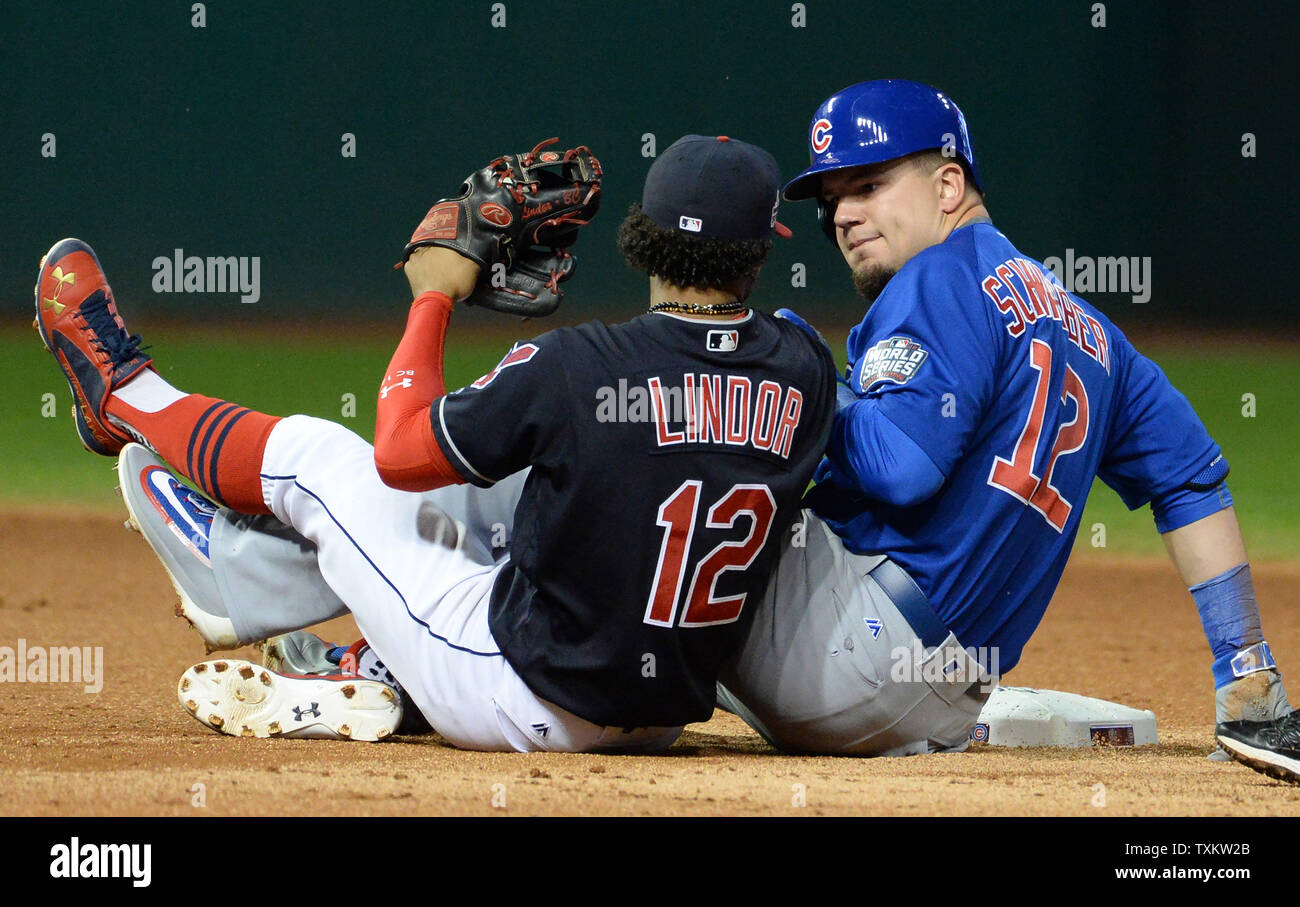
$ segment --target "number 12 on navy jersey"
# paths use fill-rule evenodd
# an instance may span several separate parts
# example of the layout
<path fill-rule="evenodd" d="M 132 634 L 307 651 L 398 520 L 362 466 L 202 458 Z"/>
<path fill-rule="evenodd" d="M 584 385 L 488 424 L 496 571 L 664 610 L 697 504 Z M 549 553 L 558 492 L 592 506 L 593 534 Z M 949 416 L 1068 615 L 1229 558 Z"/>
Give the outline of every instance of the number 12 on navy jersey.
<path fill-rule="evenodd" d="M 766 542 L 777 510 L 775 498 L 766 484 L 736 484 L 708 509 L 704 525 L 707 529 L 732 529 L 741 517 L 748 517 L 749 529 L 743 538 L 719 543 L 696 564 L 685 598 L 685 605 L 678 625 L 682 627 L 703 627 L 731 623 L 739 618 L 746 599 L 746 593 L 719 598 L 714 594 L 717 581 L 723 571 L 744 571 L 751 565 Z M 687 566 L 686 557 L 696 530 L 702 482 L 687 479 L 659 506 L 656 521 L 665 531 L 643 622 L 670 628 L 675 625 Z"/>

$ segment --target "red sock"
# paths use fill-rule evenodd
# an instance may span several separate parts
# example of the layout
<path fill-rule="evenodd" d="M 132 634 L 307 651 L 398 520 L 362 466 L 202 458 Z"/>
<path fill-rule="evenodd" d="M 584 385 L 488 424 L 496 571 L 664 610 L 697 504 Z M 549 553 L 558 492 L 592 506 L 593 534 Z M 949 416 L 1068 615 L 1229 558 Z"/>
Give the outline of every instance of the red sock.
<path fill-rule="evenodd" d="M 223 505 L 244 513 L 255 514 L 271 513 L 263 500 L 260 471 L 267 439 L 279 418 L 256 412 L 229 402 L 196 394 L 191 394 L 157 412 L 141 412 L 111 395 L 106 407 L 108 414 L 125 422 L 145 439 L 170 466 L 192 481 L 209 497 Z"/>

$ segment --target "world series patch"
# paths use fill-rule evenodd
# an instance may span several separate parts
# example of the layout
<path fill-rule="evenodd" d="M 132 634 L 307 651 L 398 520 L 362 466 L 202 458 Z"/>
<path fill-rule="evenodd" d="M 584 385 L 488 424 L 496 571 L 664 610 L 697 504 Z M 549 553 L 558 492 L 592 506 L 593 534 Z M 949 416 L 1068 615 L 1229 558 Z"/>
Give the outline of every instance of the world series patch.
<path fill-rule="evenodd" d="M 874 385 L 883 381 L 890 381 L 902 385 L 915 376 L 930 354 L 914 340 L 904 337 L 893 337 L 881 341 L 866 351 L 859 366 L 860 388 L 864 393 L 870 390 Z"/>

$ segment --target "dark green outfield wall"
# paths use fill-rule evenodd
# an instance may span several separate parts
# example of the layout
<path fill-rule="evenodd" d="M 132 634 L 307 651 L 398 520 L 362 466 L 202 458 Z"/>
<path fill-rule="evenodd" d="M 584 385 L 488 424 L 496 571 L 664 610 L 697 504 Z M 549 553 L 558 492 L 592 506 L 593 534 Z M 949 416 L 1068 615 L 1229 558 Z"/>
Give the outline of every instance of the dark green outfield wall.
<path fill-rule="evenodd" d="M 998 225 L 1029 255 L 1151 257 L 1151 301 L 1135 306 L 1124 293 L 1091 297 L 1123 324 L 1184 317 L 1221 324 L 1291 323 L 1296 206 L 1296 34 L 1290 5 L 1106 3 L 1104 28 L 1092 27 L 1093 4 L 1077 2 L 936 4 L 807 2 L 805 27 L 794 27 L 791 2 L 621 3 L 505 1 L 506 28 L 493 28 L 491 2 L 413 3 L 239 3 L 216 0 L 205 5 L 206 27 L 192 27 L 191 3 L 4 4 L 0 49 L 2 79 L 0 305 L 7 317 L 26 318 L 37 257 L 58 237 L 77 234 L 96 245 L 128 313 L 264 319 L 346 308 L 363 315 L 406 291 L 390 262 L 429 204 L 497 152 L 523 149 L 549 134 L 591 145 L 607 167 L 606 209 L 577 248 L 583 263 L 572 300 L 617 318 L 635 311 L 642 282 L 615 259 L 613 232 L 646 173 L 642 135 L 653 132 L 661 149 L 685 132 L 725 133 L 767 146 L 791 175 L 804 165 L 809 114 L 827 94 L 861 79 L 900 75 L 947 89 L 966 109 Z M 855 306 L 836 258 L 817 233 L 812 208 L 802 203 L 783 210 L 797 236 L 777 251 L 759 299 L 768 306 L 788 302 L 826 320 Z M 162 295 L 151 290 L 151 261 L 180 247 L 188 254 L 259 257 L 262 298 L 243 306 L 235 295 Z M 793 264 L 807 264 L 807 287 L 788 289 Z M 356 135 L 356 158 L 340 156 L 342 133 Z M 1255 134 L 1256 157 L 1242 157 L 1242 133 Z M 56 157 L 41 156 L 45 133 L 54 134 Z"/>

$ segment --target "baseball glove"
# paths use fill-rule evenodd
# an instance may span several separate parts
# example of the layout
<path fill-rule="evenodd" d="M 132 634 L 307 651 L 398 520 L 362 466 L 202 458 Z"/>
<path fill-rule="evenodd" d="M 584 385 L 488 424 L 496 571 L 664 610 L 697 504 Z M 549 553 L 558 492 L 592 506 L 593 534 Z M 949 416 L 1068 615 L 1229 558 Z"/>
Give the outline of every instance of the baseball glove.
<path fill-rule="evenodd" d="M 559 284 L 573 275 L 576 262 L 568 250 L 578 237 L 579 228 L 589 222 L 599 208 L 602 172 L 599 162 L 584 145 L 562 152 L 542 150 L 559 140 L 551 137 L 527 153 L 501 156 L 465 179 L 459 195 L 436 202 L 413 234 L 397 267 L 401 267 L 415 249 L 429 244 L 453 249 L 482 266 L 479 284 L 465 303 L 523 316 L 544 315 L 554 311 L 563 297 Z"/>
<path fill-rule="evenodd" d="M 572 276 L 576 268 L 576 258 L 564 248 L 529 247 L 517 254 L 513 266 L 505 271 L 500 263 L 493 267 L 497 270 L 485 281 L 480 282 L 464 303 L 524 317 L 538 317 L 550 314 L 555 311 L 563 297 L 559 284 Z"/>

